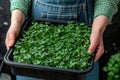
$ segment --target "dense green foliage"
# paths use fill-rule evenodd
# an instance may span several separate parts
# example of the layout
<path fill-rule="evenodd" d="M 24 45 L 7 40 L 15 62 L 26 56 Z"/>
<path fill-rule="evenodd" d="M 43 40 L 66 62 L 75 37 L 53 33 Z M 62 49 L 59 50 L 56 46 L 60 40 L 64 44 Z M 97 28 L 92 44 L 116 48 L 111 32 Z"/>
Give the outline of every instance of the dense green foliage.
<path fill-rule="evenodd" d="M 107 67 L 106 65 L 103 69 L 106 73 L 107 71 L 108 76 L 107 80 L 120 80 L 120 52 L 117 53 L 111 56 L 108 62 Z"/>
<path fill-rule="evenodd" d="M 14 52 L 13 51 L 14 57 L 14 61 L 23 63 L 39 65 L 45 65 L 55 67 L 68 69 L 84 70 L 90 66 L 89 60 L 91 56 L 88 54 L 87 50 L 90 43 L 89 38 L 91 30 L 91 28 L 82 23 L 76 24 L 72 23 L 74 22 L 69 22 L 68 25 L 63 25 L 57 24 L 57 25 L 46 22 L 42 23 L 34 22 L 32 22 L 32 24 L 23 34 L 23 38 L 21 38 L 16 42 Z"/>

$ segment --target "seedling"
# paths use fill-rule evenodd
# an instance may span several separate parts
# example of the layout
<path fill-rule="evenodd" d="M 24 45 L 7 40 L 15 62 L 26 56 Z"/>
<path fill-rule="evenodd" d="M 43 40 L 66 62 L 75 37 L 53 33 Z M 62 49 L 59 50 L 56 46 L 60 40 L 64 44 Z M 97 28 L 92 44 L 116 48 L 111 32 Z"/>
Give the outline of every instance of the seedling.
<path fill-rule="evenodd" d="M 88 54 L 87 50 L 89 46 L 90 43 L 89 38 L 91 32 L 91 28 L 86 25 L 83 23 L 78 23 L 68 22 L 68 25 L 54 24 L 47 22 L 37 22 L 33 21 L 31 25 L 28 29 L 23 32 L 23 38 L 18 38 L 20 39 L 16 42 L 13 54 L 14 56 L 14 61 L 17 62 L 29 64 L 40 65 L 42 65 L 54 67 L 68 69 L 76 70 L 80 70 L 82 71 L 86 69 L 90 66 L 89 60 L 91 57 L 92 56 Z"/>

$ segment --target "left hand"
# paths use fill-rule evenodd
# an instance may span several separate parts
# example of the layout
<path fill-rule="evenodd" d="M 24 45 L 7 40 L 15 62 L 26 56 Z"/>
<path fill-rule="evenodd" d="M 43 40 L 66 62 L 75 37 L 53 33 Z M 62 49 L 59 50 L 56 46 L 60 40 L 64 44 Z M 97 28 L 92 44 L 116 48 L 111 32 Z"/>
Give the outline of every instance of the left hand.
<path fill-rule="evenodd" d="M 92 30 L 90 38 L 90 45 L 88 49 L 88 52 L 91 54 L 95 53 L 95 61 L 96 61 L 101 57 L 104 52 L 103 36 L 103 33 L 108 22 L 108 18 L 105 16 L 101 16 L 103 15 L 96 17 L 93 22 Z"/>

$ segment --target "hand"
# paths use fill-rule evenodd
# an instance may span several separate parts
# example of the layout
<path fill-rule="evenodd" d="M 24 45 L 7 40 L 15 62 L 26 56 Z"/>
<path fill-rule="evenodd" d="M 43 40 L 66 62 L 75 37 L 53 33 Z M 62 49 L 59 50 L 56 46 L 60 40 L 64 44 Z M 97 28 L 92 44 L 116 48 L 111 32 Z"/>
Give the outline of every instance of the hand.
<path fill-rule="evenodd" d="M 24 21 L 25 17 L 25 16 L 22 11 L 18 10 L 14 10 L 13 12 L 12 10 L 11 23 L 10 27 L 6 35 L 6 39 L 5 43 L 7 48 L 7 50 L 11 48 L 14 44 L 17 37 L 21 29 L 21 27 Z M 19 15 L 19 16 L 18 17 L 18 15 Z"/>
<path fill-rule="evenodd" d="M 7 49 L 7 50 L 11 48 L 14 44 L 17 37 L 20 31 L 20 28 L 18 28 L 15 26 L 10 26 L 10 27 L 7 33 L 6 37 L 6 41 L 5 41 Z"/>
<path fill-rule="evenodd" d="M 108 22 L 108 18 L 105 16 L 99 16 L 95 18 L 93 22 L 92 30 L 90 38 L 90 45 L 88 49 L 88 51 L 90 54 L 95 53 L 95 61 L 96 61 L 101 57 L 104 52 L 103 36 L 103 33 Z"/>
<path fill-rule="evenodd" d="M 90 41 L 91 43 L 89 48 L 88 51 L 90 54 L 93 53 L 95 53 L 95 61 L 96 61 L 101 57 L 104 52 L 104 48 L 103 41 L 102 33 L 99 31 L 94 31 L 96 32 L 92 32 L 90 37 Z"/>

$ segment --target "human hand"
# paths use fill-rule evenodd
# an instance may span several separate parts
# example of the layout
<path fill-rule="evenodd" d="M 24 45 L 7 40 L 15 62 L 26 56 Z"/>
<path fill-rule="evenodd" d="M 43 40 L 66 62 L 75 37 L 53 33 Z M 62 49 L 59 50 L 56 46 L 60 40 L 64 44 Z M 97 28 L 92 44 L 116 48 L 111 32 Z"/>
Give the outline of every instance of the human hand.
<path fill-rule="evenodd" d="M 20 28 L 18 28 L 15 26 L 10 26 L 10 27 L 6 35 L 6 39 L 5 43 L 7 48 L 7 50 L 11 48 L 14 44 L 17 37 L 20 31 Z"/>
<path fill-rule="evenodd" d="M 24 13 L 22 11 L 18 10 L 14 10 L 13 12 L 12 10 L 11 23 L 10 27 L 6 35 L 6 39 L 5 43 L 7 48 L 7 50 L 11 48 L 14 44 L 17 37 L 21 29 L 21 27 L 24 21 L 25 17 Z M 19 15 L 19 16 L 18 17 L 18 15 Z"/>
<path fill-rule="evenodd" d="M 101 57 L 104 52 L 103 36 L 103 33 L 108 22 L 108 18 L 105 16 L 99 16 L 95 18 L 93 22 L 92 30 L 90 38 L 90 45 L 88 49 L 88 51 L 90 54 L 95 53 L 95 61 L 96 61 Z"/>
<path fill-rule="evenodd" d="M 98 31 L 94 31 L 96 32 L 92 32 L 90 38 L 90 43 L 91 43 L 89 47 L 88 51 L 90 54 L 95 53 L 95 61 L 96 61 L 101 57 L 104 52 L 104 47 L 103 40 L 102 33 Z"/>

